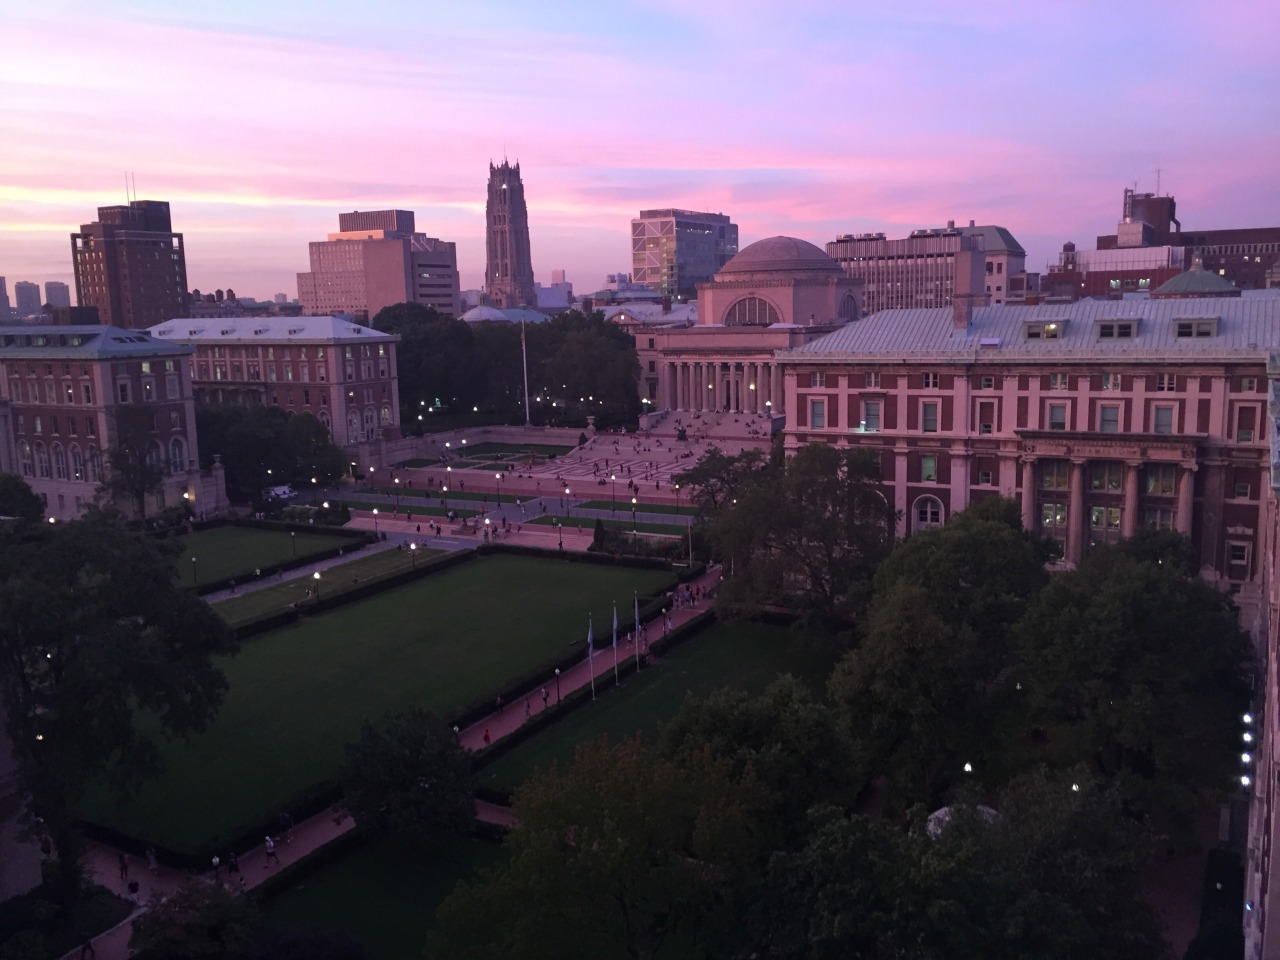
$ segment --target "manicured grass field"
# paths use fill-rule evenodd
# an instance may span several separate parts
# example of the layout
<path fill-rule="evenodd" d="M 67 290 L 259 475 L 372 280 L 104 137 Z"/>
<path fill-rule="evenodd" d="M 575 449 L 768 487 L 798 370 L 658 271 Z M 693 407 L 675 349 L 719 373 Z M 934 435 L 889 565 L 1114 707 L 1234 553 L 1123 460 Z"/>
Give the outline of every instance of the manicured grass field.
<path fill-rule="evenodd" d="M 428 856 L 389 842 L 357 847 L 265 904 L 262 920 L 268 928 L 318 929 L 342 932 L 363 945 L 370 960 L 401 960 L 420 956 L 429 931 L 434 928 L 436 910 L 460 879 L 471 877 L 480 869 L 495 865 L 504 854 L 500 844 L 468 838 L 455 838 Z"/>
<path fill-rule="evenodd" d="M 394 468 L 423 468 L 432 466 L 442 462 L 438 459 L 430 458 L 415 458 L 392 464 Z"/>
<path fill-rule="evenodd" d="M 406 550 L 385 549 L 371 555 L 328 568 L 323 572 L 320 584 L 325 596 L 332 596 L 350 589 L 358 583 L 363 584 L 410 569 L 430 557 L 440 555 L 445 551 L 420 547 L 412 553 Z M 232 625 L 284 610 L 293 603 L 305 601 L 307 591 L 317 585 L 311 576 L 278 582 L 272 582 L 270 586 L 233 596 L 213 605 L 215 610 Z"/>
<path fill-rule="evenodd" d="M 474 500 L 479 501 L 484 497 L 490 502 L 514 503 L 517 499 L 515 495 L 479 492 L 466 493 L 455 489 L 453 484 L 446 495 L 439 487 L 417 488 L 402 488 L 382 486 L 367 488 L 368 492 L 394 497 L 399 495 L 402 505 L 412 500 L 439 500 L 442 495 L 450 499 Z"/>
<path fill-rule="evenodd" d="M 642 533 L 662 534 L 673 536 L 686 535 L 687 527 L 683 525 L 665 524 L 641 521 L 633 524 L 628 516 L 627 520 L 603 518 L 605 528 L 625 532 L 634 531 Z M 528 523 L 544 525 L 554 525 L 558 522 L 568 527 L 583 528 L 594 528 L 597 518 L 587 518 L 546 515 L 533 518 Z"/>
<path fill-rule="evenodd" d="M 490 442 L 476 444 L 456 445 L 450 448 L 453 452 L 476 458 L 490 457 L 499 460 L 517 460 L 522 456 L 526 456 L 531 452 L 545 457 L 562 456 L 576 448 L 571 446 L 540 444 L 513 444 Z"/>
<path fill-rule="evenodd" d="M 403 514 L 407 511 L 413 516 L 446 517 L 451 507 L 419 502 L 409 502 L 406 498 L 402 498 L 400 509 L 397 513 L 393 504 L 382 502 L 347 500 L 341 501 L 351 510 L 371 511 L 376 508 L 379 512 L 379 516 L 390 519 L 403 518 Z M 477 515 L 480 511 L 458 508 L 453 508 L 457 520 Z"/>
<path fill-rule="evenodd" d="M 595 702 L 581 707 L 479 771 L 480 782 L 510 790 L 520 785 L 536 770 L 571 761 L 577 745 L 605 734 L 614 742 L 630 735 L 652 736 L 675 713 L 688 695 L 701 696 L 726 686 L 756 694 L 780 674 L 791 673 L 820 688 L 833 667 L 831 657 L 797 648 L 787 628 L 751 623 L 718 624 L 674 648 L 654 666 L 624 679 L 621 687 L 603 684 Z M 606 648 L 602 654 L 610 659 L 613 653 Z M 619 659 L 625 656 L 620 646 Z"/>
<path fill-rule="evenodd" d="M 488 702 L 506 682 L 583 647 L 589 612 L 597 624 L 606 622 L 613 601 L 651 593 L 672 581 L 668 573 L 497 555 L 476 560 L 246 641 L 237 657 L 221 663 L 231 687 L 216 722 L 188 744 L 173 743 L 164 750 L 165 776 L 144 784 L 124 806 L 97 791 L 86 797 L 78 812 L 89 821 L 109 826 L 133 838 L 189 854 L 221 844 L 283 809 L 302 792 L 334 776 L 342 762 L 345 744 L 355 738 L 363 721 L 380 719 L 388 710 L 420 706 L 446 716 L 470 704 Z"/>
<path fill-rule="evenodd" d="M 684 505 L 678 507 L 672 504 L 638 503 L 634 508 L 640 513 L 654 513 L 684 516 L 697 516 L 697 508 Z M 629 496 L 624 500 L 619 500 L 616 504 L 609 500 L 589 500 L 575 506 L 586 509 L 607 510 L 614 506 L 619 511 L 632 509 Z"/>
<path fill-rule="evenodd" d="M 289 532 L 236 526 L 222 526 L 189 534 L 179 538 L 183 551 L 175 561 L 180 583 L 189 584 L 196 577 L 201 584 L 232 577 L 252 577 L 255 569 L 291 559 L 295 556 L 303 558 L 340 546 L 356 546 L 359 542 L 349 538 L 322 533 L 323 528 L 313 534 L 310 529 L 298 531 L 295 538 Z"/>

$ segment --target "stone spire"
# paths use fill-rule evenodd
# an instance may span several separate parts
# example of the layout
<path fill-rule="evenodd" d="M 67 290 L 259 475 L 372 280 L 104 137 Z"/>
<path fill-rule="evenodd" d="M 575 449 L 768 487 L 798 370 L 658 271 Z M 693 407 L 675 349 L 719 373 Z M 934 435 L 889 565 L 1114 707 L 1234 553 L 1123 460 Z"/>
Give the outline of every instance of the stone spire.
<path fill-rule="evenodd" d="M 535 307 L 537 302 L 531 260 L 527 210 L 518 161 L 513 167 L 505 160 L 497 167 L 490 163 L 486 217 L 487 222 L 485 287 L 492 304 L 504 308 L 523 306 Z"/>

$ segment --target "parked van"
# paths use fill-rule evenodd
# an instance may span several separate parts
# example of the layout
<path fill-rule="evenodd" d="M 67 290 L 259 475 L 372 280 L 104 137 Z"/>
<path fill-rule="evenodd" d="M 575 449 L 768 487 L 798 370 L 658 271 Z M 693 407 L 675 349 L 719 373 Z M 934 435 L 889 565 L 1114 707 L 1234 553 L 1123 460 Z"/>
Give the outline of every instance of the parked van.
<path fill-rule="evenodd" d="M 299 494 L 290 486 L 285 485 L 281 486 L 268 487 L 264 492 L 264 499 L 274 499 L 287 500 L 295 498 Z"/>

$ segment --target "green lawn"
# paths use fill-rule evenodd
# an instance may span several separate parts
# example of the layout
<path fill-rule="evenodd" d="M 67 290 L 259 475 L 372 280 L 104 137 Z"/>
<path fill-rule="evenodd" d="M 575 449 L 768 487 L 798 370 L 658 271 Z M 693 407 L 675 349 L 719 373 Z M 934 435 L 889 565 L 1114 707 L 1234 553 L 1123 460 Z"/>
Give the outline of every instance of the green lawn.
<path fill-rule="evenodd" d="M 350 538 L 324 533 L 321 527 L 314 533 L 309 529 L 297 532 L 296 537 L 287 531 L 260 529 L 227 525 L 196 532 L 179 538 L 183 549 L 175 563 L 181 583 L 188 584 L 198 577 L 199 583 L 208 583 L 231 577 L 251 578 L 255 569 L 297 557 L 303 558 L 340 546 L 356 547 L 360 542 Z"/>
<path fill-rule="evenodd" d="M 144 785 L 124 806 L 97 791 L 88 796 L 78 811 L 85 819 L 111 827 L 131 837 L 184 853 L 202 852 L 282 810 L 292 798 L 337 773 L 345 747 L 366 719 L 376 720 L 389 710 L 421 705 L 445 716 L 467 705 L 490 700 L 506 682 L 583 647 L 589 611 L 597 624 L 606 622 L 613 601 L 651 593 L 672 581 L 669 573 L 497 555 L 476 560 L 246 641 L 237 657 L 222 664 L 231 686 L 218 718 L 208 731 L 186 744 L 176 743 L 164 749 L 165 776 Z"/>
<path fill-rule="evenodd" d="M 446 551 L 420 547 L 413 552 L 388 549 L 326 569 L 322 574 L 321 587 L 327 597 L 344 591 L 359 583 L 365 583 L 410 569 L 427 558 L 441 554 Z M 292 580 L 272 581 L 270 586 L 236 595 L 214 604 L 214 608 L 225 620 L 234 625 L 268 614 L 280 612 L 296 602 L 305 601 L 307 591 L 316 585 L 312 577 L 298 577 Z"/>
<path fill-rule="evenodd" d="M 634 508 L 641 513 L 655 513 L 684 516 L 697 516 L 697 508 L 684 505 L 678 507 L 670 504 L 638 503 Z M 602 510 L 608 510 L 615 505 L 618 511 L 631 509 L 630 496 L 620 500 L 615 504 L 610 500 L 591 500 L 575 505 L 579 508 Z"/>
<path fill-rule="evenodd" d="M 635 531 L 641 533 L 663 534 L 673 536 L 684 536 L 688 529 L 686 525 L 665 524 L 642 521 L 633 524 L 628 516 L 627 520 L 602 518 L 606 528 L 626 532 Z M 587 518 L 547 515 L 535 517 L 527 522 L 542 525 L 554 525 L 558 522 L 568 527 L 581 528 L 594 528 L 597 518 Z"/>
<path fill-rule="evenodd" d="M 394 497 L 399 495 L 402 505 L 410 501 L 423 499 L 438 500 L 442 495 L 440 488 L 415 488 L 378 486 L 367 488 L 367 493 L 374 493 Z M 479 501 L 486 498 L 489 502 L 498 502 L 513 503 L 518 498 L 514 495 L 480 492 L 467 493 L 453 489 L 451 483 L 451 489 L 445 496 L 450 499 L 472 500 Z"/>
<path fill-rule="evenodd" d="M 469 443 L 465 445 L 455 443 L 450 448 L 451 452 L 475 458 L 491 457 L 500 460 L 516 460 L 531 453 L 546 457 L 561 456 L 576 448 L 572 446 L 540 444 L 513 444 L 490 442 L 484 442 L 476 444 Z"/>
<path fill-rule="evenodd" d="M 673 649 L 656 665 L 624 679 L 620 688 L 606 683 L 595 702 L 582 707 L 480 770 L 480 782 L 507 789 L 515 789 L 537 769 L 571 761 L 576 745 L 605 734 L 614 742 L 634 733 L 649 737 L 674 714 L 689 694 L 700 696 L 725 686 L 757 693 L 781 673 L 793 673 L 819 688 L 832 669 L 831 657 L 798 649 L 787 628 L 751 623 L 718 624 Z M 606 649 L 602 654 L 609 659 L 613 653 Z M 625 617 L 619 632 L 630 623 Z M 548 688 L 554 702 L 554 688 Z"/>
<path fill-rule="evenodd" d="M 371 511 L 376 508 L 380 517 L 385 516 L 391 519 L 398 517 L 403 520 L 403 514 L 407 511 L 414 517 L 421 516 L 446 517 L 451 507 L 414 502 L 408 502 L 407 498 L 402 498 L 399 513 L 395 509 L 394 504 L 367 501 L 347 500 L 341 501 L 351 510 Z M 461 508 L 453 508 L 456 519 L 461 519 L 476 516 L 480 511 Z"/>
<path fill-rule="evenodd" d="M 319 929 L 342 932 L 363 945 L 370 960 L 401 960 L 420 956 L 429 931 L 434 928 L 436 910 L 460 879 L 473 876 L 478 870 L 495 865 L 504 854 L 500 844 L 468 838 L 455 838 L 427 856 L 391 842 L 358 846 L 267 903 L 262 911 L 267 928 Z"/>
<path fill-rule="evenodd" d="M 408 460 L 402 461 L 393 465 L 394 468 L 424 468 L 436 465 L 441 462 L 439 459 L 429 458 L 414 458 Z"/>

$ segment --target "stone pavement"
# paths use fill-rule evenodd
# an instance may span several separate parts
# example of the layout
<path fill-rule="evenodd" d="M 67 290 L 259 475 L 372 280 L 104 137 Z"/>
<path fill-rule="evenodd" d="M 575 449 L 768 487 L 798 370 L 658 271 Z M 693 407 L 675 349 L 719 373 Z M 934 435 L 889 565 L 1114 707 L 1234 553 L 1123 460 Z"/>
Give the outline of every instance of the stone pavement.
<path fill-rule="evenodd" d="M 127 919 L 92 940 L 96 960 L 126 960 L 131 954 L 128 945 L 133 920 L 147 909 L 149 901 L 168 897 L 189 882 L 220 882 L 232 888 L 252 889 L 277 870 L 299 860 L 352 829 L 355 821 L 338 808 L 332 808 L 293 826 L 290 837 L 275 837 L 278 863 L 267 859 L 264 843 L 239 855 L 239 875 L 230 874 L 224 861 L 218 869 L 192 873 L 159 865 L 153 872 L 143 857 L 124 854 L 128 870 L 122 875 L 120 864 L 121 851 L 105 844 L 90 843 L 84 862 L 86 875 L 95 882 L 138 905 Z M 460 732 L 460 742 L 471 751 L 484 748 L 486 731 L 492 743 L 511 733 L 544 709 L 555 709 L 561 697 L 590 684 L 593 675 L 599 680 L 613 671 L 612 650 L 598 649 L 588 665 L 584 650 L 583 660 L 560 673 L 558 687 L 553 677 L 545 685 L 548 695 L 545 708 L 540 684 Z M 715 566 L 690 585 L 698 589 L 701 599 L 692 606 L 674 608 L 670 613 L 673 630 L 710 606 L 707 594 L 720 581 L 720 568 Z M 509 809 L 478 800 L 477 819 L 509 828 L 516 825 Z M 624 656 L 621 636 L 632 627 L 626 611 L 620 611 L 619 663 Z M 662 621 L 654 620 L 649 625 L 650 641 L 663 634 Z M 77 960 L 81 954 L 80 946 L 65 954 L 63 960 Z M 570 531 L 566 529 L 565 549 L 585 549 L 585 544 L 570 546 Z M 127 888 L 130 880 L 139 881 L 139 892 L 132 896 Z M 624 654 L 635 657 L 635 648 L 629 647 Z"/>

